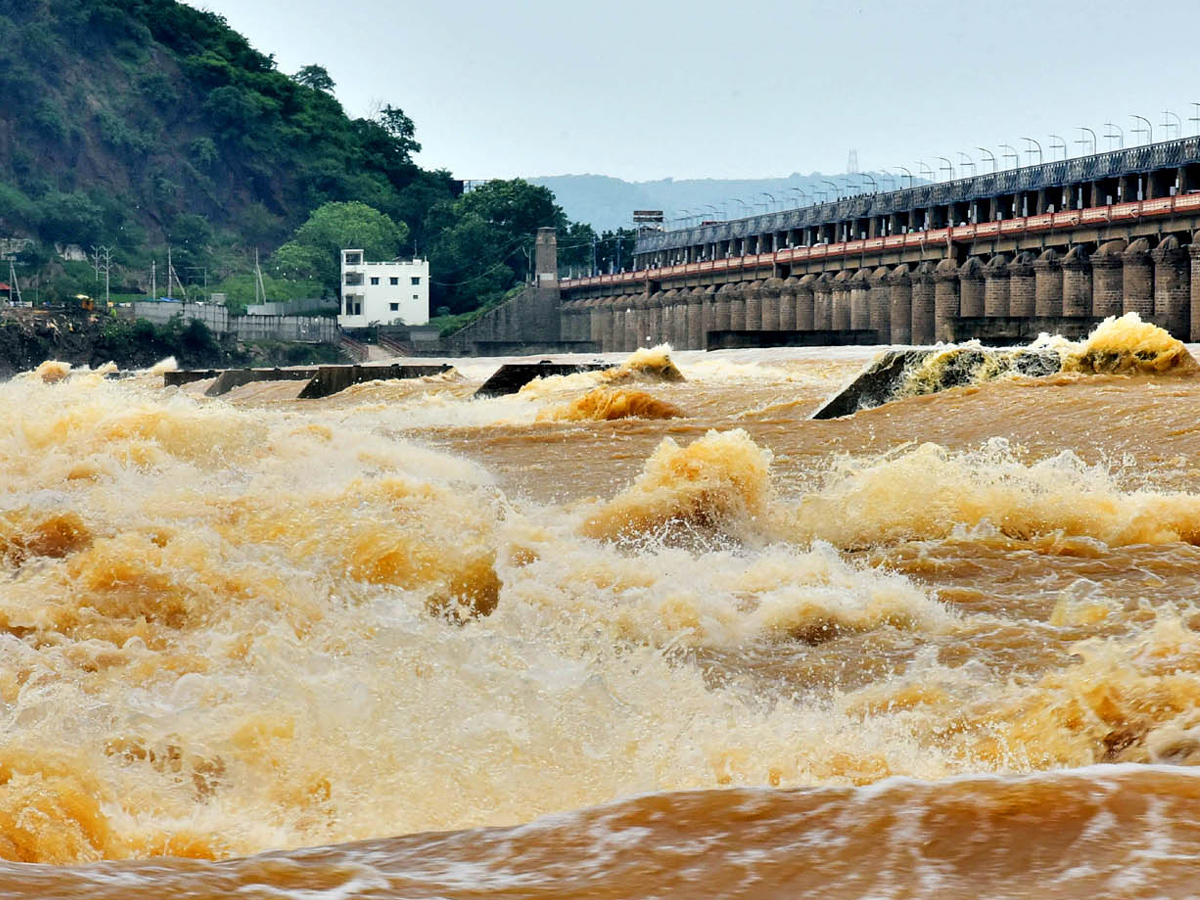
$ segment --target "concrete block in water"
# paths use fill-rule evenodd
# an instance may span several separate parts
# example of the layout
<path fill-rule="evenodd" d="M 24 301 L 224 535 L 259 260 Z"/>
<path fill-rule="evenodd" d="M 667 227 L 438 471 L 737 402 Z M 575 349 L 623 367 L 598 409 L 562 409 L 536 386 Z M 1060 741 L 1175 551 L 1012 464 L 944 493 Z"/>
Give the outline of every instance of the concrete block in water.
<path fill-rule="evenodd" d="M 613 368 L 612 364 L 600 362 L 573 364 L 558 364 L 546 360 L 536 363 L 518 363 L 502 365 L 475 393 L 474 398 L 486 398 L 516 393 L 526 384 L 537 378 L 555 375 L 566 375 Z"/>
<path fill-rule="evenodd" d="M 304 368 L 240 369 L 222 370 L 212 385 L 205 391 L 205 395 L 211 397 L 220 396 L 234 389 L 253 382 L 268 381 L 287 381 L 310 380 L 318 370 L 314 367 Z"/>
<path fill-rule="evenodd" d="M 342 390 L 352 384 L 375 380 L 416 378 L 449 370 L 450 365 L 402 365 L 380 366 L 339 365 L 286 368 L 253 368 L 218 370 L 184 370 L 164 373 L 164 386 L 176 386 L 214 377 L 214 382 L 205 392 L 206 396 L 220 396 L 234 389 L 253 382 L 274 381 L 308 381 L 299 395 L 301 399 L 321 398 Z"/>
<path fill-rule="evenodd" d="M 209 369 L 211 370 L 180 370 L 164 372 L 164 387 L 180 386 L 197 381 L 219 377 L 221 370 Z"/>
<path fill-rule="evenodd" d="M 902 350 L 885 352 L 868 364 L 858 376 L 812 415 L 811 419 L 829 419 L 851 415 L 860 410 L 879 406 L 901 397 L 933 393 L 959 386 L 991 380 L 1012 372 L 1032 377 L 1040 377 L 1061 371 L 1061 359 L 1056 351 L 1022 349 L 1007 351 L 976 347 L 951 347 L 945 348 Z"/>
<path fill-rule="evenodd" d="M 299 399 L 318 399 L 337 393 L 354 384 L 380 380 L 403 380 L 438 374 L 450 370 L 451 366 L 446 364 L 436 365 L 409 365 L 395 364 L 387 365 L 320 366 L 299 395 Z"/>

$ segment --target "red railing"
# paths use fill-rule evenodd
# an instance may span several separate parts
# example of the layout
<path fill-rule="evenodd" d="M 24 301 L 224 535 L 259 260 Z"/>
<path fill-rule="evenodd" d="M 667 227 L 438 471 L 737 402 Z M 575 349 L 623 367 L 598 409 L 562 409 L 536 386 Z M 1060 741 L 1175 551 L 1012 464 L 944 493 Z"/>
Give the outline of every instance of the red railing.
<path fill-rule="evenodd" d="M 653 269 L 562 280 L 560 285 L 566 289 L 640 282 L 647 279 L 666 279 L 701 273 L 755 270 L 783 263 L 791 263 L 858 255 L 879 250 L 941 245 L 951 242 L 1030 232 L 1043 232 L 1092 224 L 1167 216 L 1173 213 L 1200 210 L 1200 193 L 1198 193 L 1023 217 L 1000 221 L 958 226 L 926 231 L 803 247 L 788 248 L 768 253 L 682 264 Z"/>

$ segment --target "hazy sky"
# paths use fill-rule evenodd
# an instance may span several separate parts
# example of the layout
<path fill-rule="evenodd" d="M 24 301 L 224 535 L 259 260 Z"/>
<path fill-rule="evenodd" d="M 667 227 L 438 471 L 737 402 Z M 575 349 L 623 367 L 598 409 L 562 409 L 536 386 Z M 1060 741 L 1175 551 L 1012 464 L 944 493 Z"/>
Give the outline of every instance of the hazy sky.
<path fill-rule="evenodd" d="M 1163 109 L 1180 115 L 1185 133 L 1196 133 L 1200 64 L 1190 46 L 1200 29 L 1200 3 L 1195 0 L 1089 0 L 834 2 L 830 0 L 692 0 L 688 3 L 641 0 L 495 2 L 491 0 L 194 0 L 194 5 L 216 11 L 289 74 L 309 63 L 323 64 L 337 84 L 336 93 L 351 115 L 365 115 L 375 104 L 392 103 L 414 118 L 425 167 L 446 168 L 462 179 L 592 173 L 635 179 L 761 177 L 813 171 L 844 172 L 850 148 L 857 149 L 860 169 L 939 167 L 942 155 L 958 166 L 960 149 L 981 163 L 980 145 L 1001 156 L 1000 142 L 1025 150 L 1025 135 L 1040 140 L 1048 160 L 1052 132 L 1065 137 L 1072 155 L 1081 153 L 1079 125 L 1095 129 L 1105 150 L 1104 125 L 1110 120 L 1124 129 L 1126 146 L 1141 142 L 1133 112 L 1151 119 L 1155 140 L 1165 137 Z"/>

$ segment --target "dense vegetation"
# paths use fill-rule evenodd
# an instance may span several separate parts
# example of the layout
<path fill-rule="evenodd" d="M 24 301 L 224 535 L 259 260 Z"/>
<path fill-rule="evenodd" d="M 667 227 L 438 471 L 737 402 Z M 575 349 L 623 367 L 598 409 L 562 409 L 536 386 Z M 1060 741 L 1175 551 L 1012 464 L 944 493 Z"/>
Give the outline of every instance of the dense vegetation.
<path fill-rule="evenodd" d="M 56 300 L 95 290 L 96 269 L 85 264 L 63 265 L 53 245 L 112 246 L 114 282 L 131 291 L 147 289 L 151 260 L 157 262 L 161 289 L 168 245 L 179 280 L 242 296 L 256 249 L 283 295 L 298 293 L 285 285 L 297 280 L 331 293 L 337 289 L 330 249 L 347 237 L 341 227 L 369 206 L 371 221 L 385 232 L 380 252 L 428 255 L 434 273 L 431 306 L 459 314 L 496 299 L 526 276 L 535 228 L 556 224 L 565 266 L 590 266 L 594 236 L 589 226 L 569 223 L 549 190 L 519 180 L 492 182 L 466 195 L 446 171 L 421 169 L 411 158 L 419 149 L 414 124 L 399 108 L 388 104 L 366 119 L 349 117 L 332 94 L 334 84 L 323 67 L 310 64 L 291 76 L 278 71 L 271 56 L 254 49 L 219 16 L 169 0 L 0 0 L 0 189 L 0 237 L 29 237 L 35 242 L 21 254 L 18 274 L 24 283 L 39 275 L 41 299 Z M 603 265 L 604 243 L 596 253 Z"/>

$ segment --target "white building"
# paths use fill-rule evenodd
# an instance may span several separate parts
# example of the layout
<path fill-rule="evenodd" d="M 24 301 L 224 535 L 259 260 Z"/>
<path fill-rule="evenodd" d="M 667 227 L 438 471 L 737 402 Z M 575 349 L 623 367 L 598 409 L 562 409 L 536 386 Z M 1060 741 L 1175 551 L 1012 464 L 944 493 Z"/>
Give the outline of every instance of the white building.
<path fill-rule="evenodd" d="M 361 249 L 347 249 L 342 252 L 341 271 L 342 303 L 338 321 L 343 328 L 356 328 L 379 324 L 396 324 L 419 325 L 429 322 L 429 260 L 415 259 L 410 261 L 366 262 Z"/>

